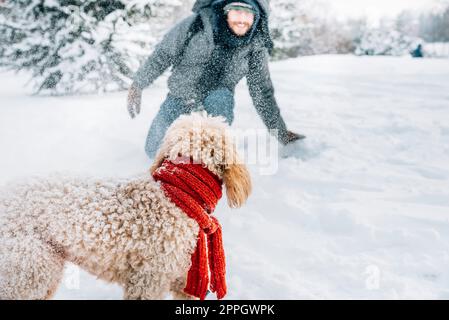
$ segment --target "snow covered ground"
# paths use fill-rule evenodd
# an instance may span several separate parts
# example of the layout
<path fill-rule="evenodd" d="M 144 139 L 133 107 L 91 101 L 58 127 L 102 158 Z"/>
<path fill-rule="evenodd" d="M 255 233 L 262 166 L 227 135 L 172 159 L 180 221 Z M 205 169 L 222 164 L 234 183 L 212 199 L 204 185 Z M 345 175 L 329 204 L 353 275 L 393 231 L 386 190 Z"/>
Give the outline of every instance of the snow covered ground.
<path fill-rule="evenodd" d="M 228 209 L 223 200 L 216 211 L 223 225 L 228 265 L 229 299 L 275 299 L 430 298 L 449 299 L 449 60 L 435 59 L 413 60 L 409 58 L 334 56 L 316 56 L 272 63 L 271 70 L 278 101 L 289 128 L 309 136 L 290 157 L 280 160 L 275 175 L 262 175 L 256 165 L 250 166 L 255 190 L 246 206 L 237 211 Z M 26 78 L 9 73 L 0 73 L 0 186 L 20 177 L 59 171 L 104 176 L 127 176 L 146 170 L 150 164 L 142 148 L 148 127 L 167 91 L 164 76 L 144 92 L 143 113 L 132 121 L 125 110 L 126 93 L 64 97 L 38 97 L 28 95 L 29 90 L 23 88 Z M 64 281 L 56 295 L 57 299 L 120 299 L 122 292 L 118 286 L 105 283 L 69 264 Z M 237 89 L 235 128 L 264 128 L 252 105 L 244 80 Z"/>

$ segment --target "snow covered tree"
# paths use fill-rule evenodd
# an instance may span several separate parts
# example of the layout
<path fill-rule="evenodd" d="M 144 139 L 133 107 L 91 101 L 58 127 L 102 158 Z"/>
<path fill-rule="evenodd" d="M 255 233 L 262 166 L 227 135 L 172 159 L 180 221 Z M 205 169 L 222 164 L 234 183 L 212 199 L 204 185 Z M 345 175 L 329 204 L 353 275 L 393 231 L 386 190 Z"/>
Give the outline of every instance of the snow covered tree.
<path fill-rule="evenodd" d="M 15 70 L 31 70 L 33 86 L 38 93 L 62 94 L 84 92 L 106 91 L 126 88 L 130 83 L 134 71 L 140 62 L 148 53 L 166 26 L 160 19 L 170 19 L 174 12 L 182 3 L 178 0 L 165 1 L 157 0 L 18 0 L 4 2 L 3 10 L 0 14 L 0 66 Z"/>
<path fill-rule="evenodd" d="M 425 40 L 429 42 L 449 42 L 449 4 L 448 7 L 440 12 L 435 12 L 423 14 L 419 17 L 419 33 L 421 37 Z"/>
<path fill-rule="evenodd" d="M 330 8 L 328 3 L 322 1 L 300 0 L 271 0 L 272 13 L 270 24 L 270 28 L 275 46 L 274 55 L 274 59 L 281 59 L 306 55 L 333 53 L 347 53 L 353 51 L 352 34 L 350 28 L 336 20 L 330 12 Z"/>
<path fill-rule="evenodd" d="M 419 20 L 417 16 L 411 11 L 402 11 L 396 18 L 395 25 L 395 29 L 401 33 L 408 36 L 418 37 L 419 35 Z"/>
<path fill-rule="evenodd" d="M 311 48 L 313 36 L 313 25 L 303 10 L 302 1 L 294 0 L 271 0 L 271 8 L 272 14 L 270 20 L 270 28 L 275 48 L 274 49 L 274 59 L 281 59 L 291 57 L 295 57 L 302 54 L 311 54 L 313 50 Z"/>
<path fill-rule="evenodd" d="M 407 36 L 394 29 L 382 28 L 375 29 L 369 29 L 363 34 L 355 51 L 356 55 L 388 55 L 397 56 L 406 55 L 419 44 L 421 40 L 417 38 Z"/>

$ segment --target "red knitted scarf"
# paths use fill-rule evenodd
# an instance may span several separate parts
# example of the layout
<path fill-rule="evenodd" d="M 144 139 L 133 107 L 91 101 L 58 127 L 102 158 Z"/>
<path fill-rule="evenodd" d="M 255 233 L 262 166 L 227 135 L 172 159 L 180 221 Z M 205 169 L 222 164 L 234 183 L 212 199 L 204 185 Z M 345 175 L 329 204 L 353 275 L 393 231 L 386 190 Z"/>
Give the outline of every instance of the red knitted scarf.
<path fill-rule="evenodd" d="M 214 174 L 200 164 L 192 164 L 189 159 L 179 157 L 176 161 L 165 160 L 162 164 L 153 174 L 154 179 L 160 182 L 166 196 L 189 216 L 197 222 L 200 228 L 195 252 L 191 256 L 192 265 L 188 273 L 186 286 L 183 292 L 204 300 L 208 289 L 216 294 L 218 299 L 222 299 L 227 292 L 225 277 L 225 256 L 223 247 L 221 226 L 216 218 L 210 215 L 214 210 L 222 194 L 222 181 Z"/>

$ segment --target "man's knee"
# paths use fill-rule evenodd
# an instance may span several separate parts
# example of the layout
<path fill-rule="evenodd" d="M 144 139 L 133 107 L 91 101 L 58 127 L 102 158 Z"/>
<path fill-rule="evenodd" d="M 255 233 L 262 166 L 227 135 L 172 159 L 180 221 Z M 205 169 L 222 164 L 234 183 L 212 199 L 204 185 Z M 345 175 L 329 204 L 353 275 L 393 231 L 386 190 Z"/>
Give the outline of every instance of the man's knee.
<path fill-rule="evenodd" d="M 174 121 L 180 116 L 184 114 L 189 113 L 189 111 L 188 107 L 184 104 L 182 100 L 179 99 L 169 95 L 166 100 L 162 105 L 160 109 L 160 111 L 166 121 L 171 124 Z"/>
<path fill-rule="evenodd" d="M 145 147 L 145 152 L 150 159 L 154 159 L 156 155 L 157 150 L 148 144 L 146 144 Z"/>
<path fill-rule="evenodd" d="M 224 116 L 229 124 L 231 124 L 233 120 L 234 96 L 230 89 L 225 88 L 221 88 L 211 92 L 204 100 L 204 105 L 205 109 L 210 115 L 217 116 Z"/>
<path fill-rule="evenodd" d="M 234 96 L 230 89 L 225 88 L 221 88 L 211 91 L 205 99 L 205 104 L 208 103 L 220 104 L 229 105 L 233 105 L 234 103 Z"/>
<path fill-rule="evenodd" d="M 175 121 L 180 115 L 184 113 L 184 106 L 176 99 L 174 97 L 168 96 L 161 106 L 156 116 L 153 120 L 148 133 L 146 140 L 145 147 L 145 151 L 149 158 L 154 158 L 161 144 L 166 132 L 173 121 Z"/>

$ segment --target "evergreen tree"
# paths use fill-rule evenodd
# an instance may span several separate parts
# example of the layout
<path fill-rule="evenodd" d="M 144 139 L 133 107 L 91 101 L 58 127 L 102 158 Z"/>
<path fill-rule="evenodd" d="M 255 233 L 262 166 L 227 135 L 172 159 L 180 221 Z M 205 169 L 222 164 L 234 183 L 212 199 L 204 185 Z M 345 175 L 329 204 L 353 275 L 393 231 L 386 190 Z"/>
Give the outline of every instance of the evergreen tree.
<path fill-rule="evenodd" d="M 167 18 L 181 3 L 177 0 L 168 1 L 148 0 L 18 0 L 6 2 L 3 7 L 4 11 L 0 13 L 0 66 L 15 70 L 31 70 L 33 84 L 37 93 L 62 94 L 84 92 L 106 91 L 127 88 L 131 80 L 134 71 L 142 60 L 147 55 L 166 25 L 161 24 L 160 18 Z"/>
<path fill-rule="evenodd" d="M 270 28 L 275 48 L 274 51 L 274 59 L 280 59 L 294 57 L 306 52 L 311 51 L 312 31 L 312 26 L 305 13 L 300 11 L 300 1 L 294 0 L 273 0 L 271 3 L 272 14 L 270 20 Z"/>
<path fill-rule="evenodd" d="M 425 14 L 422 14 L 419 18 L 419 35 L 424 39 L 429 42 L 449 42 L 449 4 L 446 9 L 441 12 L 437 12 Z"/>
<path fill-rule="evenodd" d="M 270 24 L 270 28 L 275 46 L 274 55 L 274 59 L 282 59 L 306 55 L 333 53 L 347 53 L 353 51 L 352 37 L 351 30 L 340 23 L 329 14 L 329 5 L 323 1 L 299 0 L 271 0 L 272 13 Z"/>
<path fill-rule="evenodd" d="M 362 36 L 358 45 L 355 51 L 356 55 L 386 55 L 399 56 L 408 54 L 422 41 L 418 38 L 410 37 L 399 32 L 399 31 L 389 28 L 381 28 L 374 29 L 367 29 Z"/>

